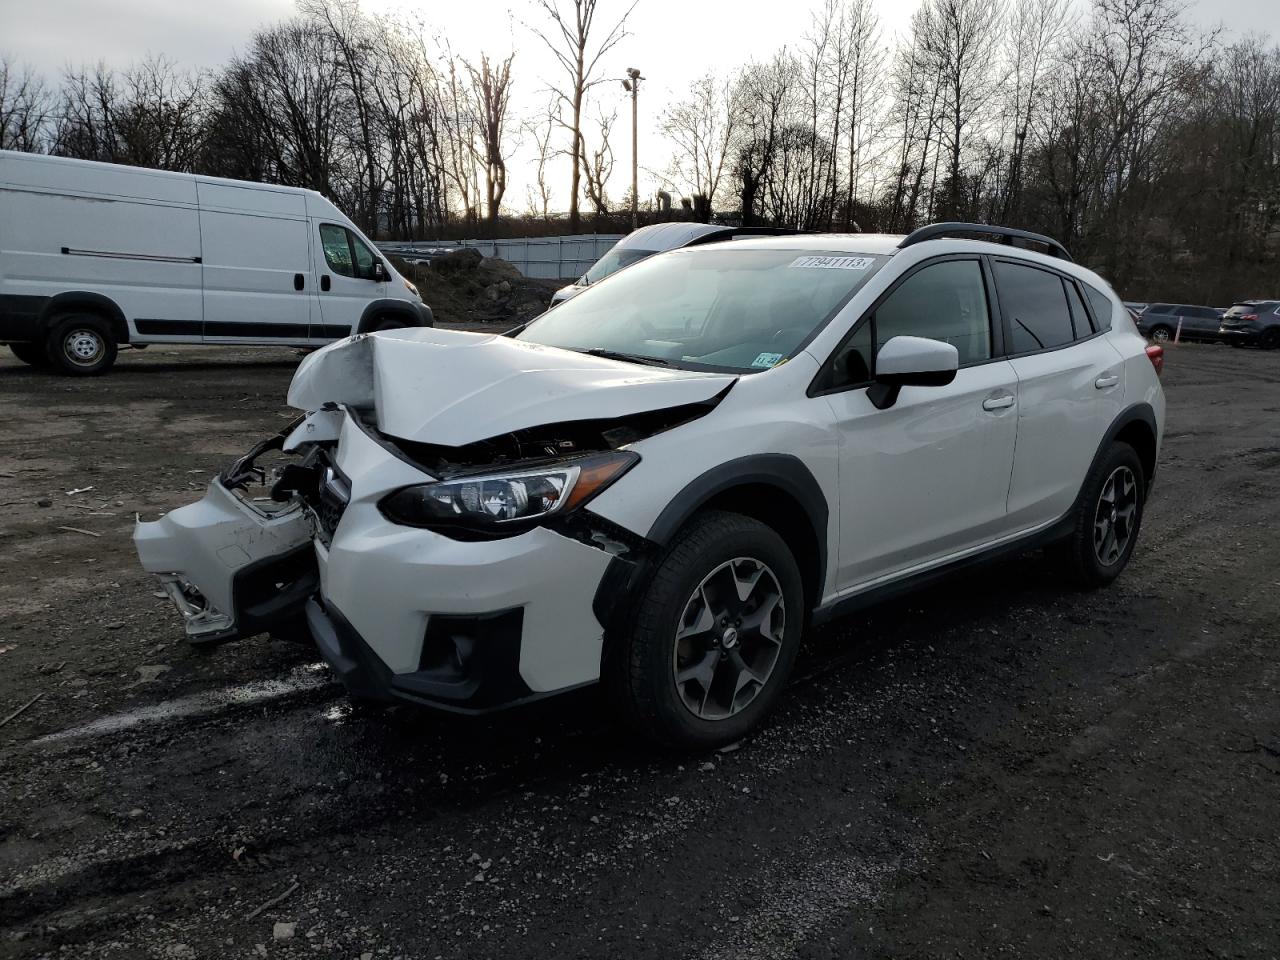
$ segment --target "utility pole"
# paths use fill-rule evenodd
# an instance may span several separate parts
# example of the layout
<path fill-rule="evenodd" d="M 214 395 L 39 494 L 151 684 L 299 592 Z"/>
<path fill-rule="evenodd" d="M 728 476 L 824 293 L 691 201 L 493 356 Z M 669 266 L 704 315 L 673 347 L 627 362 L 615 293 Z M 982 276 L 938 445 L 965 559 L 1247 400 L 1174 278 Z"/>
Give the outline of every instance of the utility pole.
<path fill-rule="evenodd" d="M 643 78 L 639 70 L 630 66 L 626 71 L 629 79 L 622 79 L 623 88 L 630 92 L 632 101 L 632 182 L 631 218 L 633 231 L 638 228 L 638 92 L 640 82 Z"/>

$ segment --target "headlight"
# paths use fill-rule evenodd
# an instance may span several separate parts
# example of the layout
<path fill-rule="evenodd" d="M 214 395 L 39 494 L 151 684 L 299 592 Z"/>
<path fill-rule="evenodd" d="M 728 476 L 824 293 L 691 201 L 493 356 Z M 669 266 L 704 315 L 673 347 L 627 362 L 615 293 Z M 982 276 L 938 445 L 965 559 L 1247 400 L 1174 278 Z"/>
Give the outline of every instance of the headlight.
<path fill-rule="evenodd" d="M 609 486 L 641 458 L 633 452 L 617 451 L 554 462 L 541 467 L 512 471 L 479 473 L 403 488 L 388 495 L 380 503 L 381 512 L 394 523 L 481 536 L 502 536 L 523 531 L 549 518 L 572 511 Z"/>
<path fill-rule="evenodd" d="M 414 296 L 421 300 L 421 297 L 419 291 L 415 284 L 402 277 L 402 282 L 407 290 Z"/>

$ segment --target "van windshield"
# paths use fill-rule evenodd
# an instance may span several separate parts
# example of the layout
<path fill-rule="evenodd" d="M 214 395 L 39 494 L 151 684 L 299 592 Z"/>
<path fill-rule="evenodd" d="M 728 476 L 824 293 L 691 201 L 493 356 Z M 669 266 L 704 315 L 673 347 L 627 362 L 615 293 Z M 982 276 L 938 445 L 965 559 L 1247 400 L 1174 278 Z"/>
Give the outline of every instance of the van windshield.
<path fill-rule="evenodd" d="M 517 339 L 579 351 L 616 355 L 632 360 L 684 368 L 760 372 L 789 359 L 816 329 L 823 325 L 883 264 L 887 257 L 842 252 L 732 248 L 727 246 L 710 246 L 675 251 L 649 258 L 597 287 L 591 287 L 532 322 Z"/>

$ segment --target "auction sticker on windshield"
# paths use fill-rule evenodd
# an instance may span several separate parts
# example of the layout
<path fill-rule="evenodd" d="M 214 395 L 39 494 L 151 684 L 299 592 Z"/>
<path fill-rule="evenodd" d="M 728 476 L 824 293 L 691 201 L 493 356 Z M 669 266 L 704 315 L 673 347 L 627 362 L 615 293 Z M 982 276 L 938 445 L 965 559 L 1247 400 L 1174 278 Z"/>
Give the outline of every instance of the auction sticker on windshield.
<path fill-rule="evenodd" d="M 752 367 L 765 367 L 770 368 L 777 365 L 781 360 L 784 354 L 778 353 L 760 353 L 751 364 Z"/>
<path fill-rule="evenodd" d="M 830 269 L 865 270 L 873 263 L 873 259 L 868 257 L 811 256 L 799 257 L 790 264 L 789 268 L 809 268 Z"/>

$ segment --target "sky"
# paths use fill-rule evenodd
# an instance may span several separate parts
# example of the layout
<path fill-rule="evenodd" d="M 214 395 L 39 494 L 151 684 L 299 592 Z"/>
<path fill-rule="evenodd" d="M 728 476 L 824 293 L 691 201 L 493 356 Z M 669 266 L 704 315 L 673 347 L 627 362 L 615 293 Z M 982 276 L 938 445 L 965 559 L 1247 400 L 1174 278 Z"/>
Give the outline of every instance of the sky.
<path fill-rule="evenodd" d="M 66 66 L 102 62 L 118 68 L 159 53 L 188 68 L 213 68 L 244 49 L 256 28 L 292 15 L 294 0 L 219 0 L 213 3 L 169 0 L 0 0 L 0 53 L 38 70 L 54 81 Z M 670 153 L 658 132 L 656 118 L 663 105 L 683 96 L 692 82 L 710 71 L 723 76 L 750 59 L 765 59 L 782 46 L 800 43 L 818 0 L 639 0 L 629 22 L 629 34 L 608 59 L 606 75 L 621 77 L 626 67 L 640 67 L 647 81 L 641 87 L 639 146 L 642 196 L 651 195 L 656 183 L 642 168 L 664 168 Z M 362 0 L 362 7 L 370 14 L 418 19 L 459 54 L 473 58 L 481 51 L 500 56 L 515 50 L 513 105 L 518 113 L 534 114 L 545 100 L 546 79 L 554 76 L 555 62 L 527 27 L 544 21 L 533 0 Z M 1280 40 L 1280 0 L 1189 0 L 1188 18 L 1202 27 L 1222 27 L 1227 38 L 1251 33 L 1268 33 Z M 629 184 L 629 99 L 618 81 L 597 88 L 600 105 L 619 114 L 613 138 L 617 160 L 609 193 L 619 198 Z M 905 32 L 919 0 L 875 0 L 886 39 Z M 513 209 L 523 210 L 530 177 L 530 143 L 525 143 L 514 158 L 506 200 Z M 600 22 L 611 21 L 631 0 L 601 0 Z"/>

